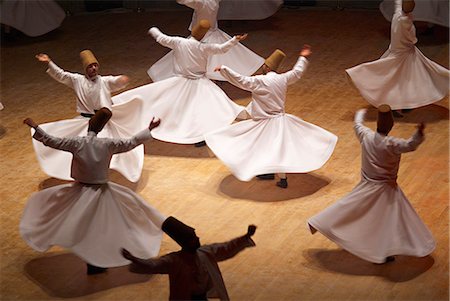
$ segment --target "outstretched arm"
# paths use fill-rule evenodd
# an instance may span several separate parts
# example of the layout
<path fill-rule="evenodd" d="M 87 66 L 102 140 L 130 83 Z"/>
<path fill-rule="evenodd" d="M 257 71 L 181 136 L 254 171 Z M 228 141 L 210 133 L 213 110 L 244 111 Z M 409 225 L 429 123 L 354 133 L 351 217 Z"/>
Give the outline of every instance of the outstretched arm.
<path fill-rule="evenodd" d="M 146 274 L 168 274 L 172 265 L 173 261 L 169 255 L 163 256 L 159 258 L 144 259 L 138 258 L 132 255 L 129 251 L 125 249 L 121 249 L 121 253 L 123 257 L 131 261 L 130 270 L 135 273 Z"/>
<path fill-rule="evenodd" d="M 111 152 L 115 154 L 117 153 L 121 153 L 129 151 L 148 140 L 152 138 L 151 131 L 160 125 L 160 119 L 156 119 L 153 117 L 147 129 L 145 129 L 129 139 L 112 139 L 110 147 Z"/>
<path fill-rule="evenodd" d="M 41 142 L 45 145 L 55 149 L 58 149 L 64 151 L 73 152 L 77 149 L 78 145 L 78 140 L 71 138 L 61 138 L 52 136 L 48 134 L 42 129 L 39 126 L 34 120 L 30 118 L 26 118 L 23 122 L 29 126 L 35 129 L 35 134 L 34 132 L 33 138 Z"/>
<path fill-rule="evenodd" d="M 228 242 L 223 243 L 219 243 L 203 246 L 200 248 L 204 249 L 210 253 L 212 253 L 217 261 L 223 261 L 233 257 L 237 254 L 243 250 L 248 247 L 252 247 L 256 245 L 251 237 L 253 236 L 256 230 L 256 225 L 249 225 L 248 229 L 246 234 L 240 237 L 234 239 Z"/>
<path fill-rule="evenodd" d="M 177 37 L 173 37 L 163 34 L 157 27 L 153 27 L 149 29 L 148 34 L 152 36 L 159 44 L 165 47 L 167 47 L 171 49 L 175 48 L 176 46 L 183 38 Z"/>
<path fill-rule="evenodd" d="M 222 67 L 217 67 L 213 70 L 216 72 L 220 72 L 221 75 L 229 82 L 239 88 L 244 89 L 242 90 L 252 91 L 256 88 L 257 84 L 255 77 L 249 76 L 244 76 L 238 73 L 226 66 L 220 66 Z"/>
<path fill-rule="evenodd" d="M 366 133 L 370 132 L 370 129 L 365 126 L 363 124 L 365 116 L 367 112 L 367 109 L 360 109 L 355 113 L 354 120 L 354 127 L 355 133 L 359 141 L 362 142 L 363 139 Z"/>
<path fill-rule="evenodd" d="M 409 152 L 416 150 L 421 143 L 425 140 L 424 133 L 425 125 L 424 123 L 420 123 L 417 125 L 417 129 L 413 136 L 408 139 L 404 139 L 396 138 L 391 141 L 392 143 L 390 147 L 397 154 Z"/>
<path fill-rule="evenodd" d="M 212 43 L 210 44 L 206 43 L 202 43 L 201 46 L 206 52 L 208 55 L 221 54 L 228 52 L 232 47 L 236 45 L 241 41 L 246 39 L 248 35 L 249 34 L 245 34 L 241 35 L 237 35 L 230 39 L 228 41 L 221 44 Z"/>
<path fill-rule="evenodd" d="M 72 79 L 78 75 L 65 71 L 55 64 L 47 54 L 41 53 L 35 56 L 38 61 L 43 62 L 48 64 L 48 66 L 47 73 L 53 78 L 59 82 L 64 84 L 72 88 L 73 88 L 73 86 Z"/>
<path fill-rule="evenodd" d="M 400 13 L 402 10 L 402 0 L 395 0 L 394 3 L 394 14 Z"/>
<path fill-rule="evenodd" d="M 303 73 L 306 69 L 308 65 L 308 61 L 307 59 L 312 53 L 311 46 L 307 44 L 305 44 L 299 53 L 299 57 L 297 61 L 292 70 L 291 70 L 280 75 L 286 78 L 287 80 L 288 85 L 292 84 L 298 81 L 301 77 Z"/>
<path fill-rule="evenodd" d="M 176 0 L 177 3 L 184 5 L 191 8 L 195 10 L 201 8 L 203 4 L 203 2 L 199 0 Z"/>

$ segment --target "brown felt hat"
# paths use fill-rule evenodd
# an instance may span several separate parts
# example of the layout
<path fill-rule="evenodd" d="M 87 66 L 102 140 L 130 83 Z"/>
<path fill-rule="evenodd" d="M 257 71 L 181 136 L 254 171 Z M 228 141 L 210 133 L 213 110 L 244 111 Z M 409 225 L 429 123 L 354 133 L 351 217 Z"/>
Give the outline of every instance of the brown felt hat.
<path fill-rule="evenodd" d="M 189 242 L 196 238 L 195 229 L 187 225 L 175 218 L 170 216 L 162 223 L 162 230 L 168 235 L 183 248 L 189 246 Z"/>
<path fill-rule="evenodd" d="M 390 106 L 386 104 L 383 104 L 378 107 L 377 132 L 385 134 L 388 134 L 392 128 L 394 123 L 393 115 Z"/>
<path fill-rule="evenodd" d="M 112 112 L 107 108 L 103 107 L 104 108 L 99 109 L 95 114 L 89 121 L 88 131 L 92 131 L 96 133 L 99 133 L 103 128 L 112 116 Z"/>
<path fill-rule="evenodd" d="M 210 23 L 208 20 L 204 19 L 202 19 L 192 28 L 191 33 L 191 34 L 196 40 L 201 41 L 208 31 L 210 27 Z"/>
<path fill-rule="evenodd" d="M 83 66 L 83 70 L 86 71 L 86 68 L 91 64 L 95 63 L 99 64 L 98 61 L 94 55 L 91 50 L 84 50 L 80 52 L 80 58 Z"/>
<path fill-rule="evenodd" d="M 278 49 L 277 49 L 265 60 L 264 64 L 268 66 L 271 70 L 276 71 L 280 66 L 282 62 L 286 56 L 285 53 Z"/>

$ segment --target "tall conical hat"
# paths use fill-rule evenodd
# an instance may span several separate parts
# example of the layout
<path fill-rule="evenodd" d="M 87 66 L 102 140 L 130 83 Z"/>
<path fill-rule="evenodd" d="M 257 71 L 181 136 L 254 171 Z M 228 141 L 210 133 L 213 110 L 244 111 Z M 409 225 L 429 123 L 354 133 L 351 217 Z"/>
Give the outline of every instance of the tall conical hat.
<path fill-rule="evenodd" d="M 186 247 L 186 246 L 191 240 L 196 238 L 195 229 L 183 223 L 174 217 L 170 216 L 163 222 L 162 226 L 162 230 L 168 235 L 176 242 L 182 247 Z"/>
<path fill-rule="evenodd" d="M 99 133 L 103 128 L 112 116 L 112 112 L 107 108 L 103 107 L 104 108 L 99 109 L 95 114 L 89 121 L 88 131 L 92 131 L 96 133 Z"/>
<path fill-rule="evenodd" d="M 402 9 L 405 13 L 409 13 L 413 11 L 415 6 L 415 1 L 413 0 L 403 0 L 402 3 Z"/>
<path fill-rule="evenodd" d="M 392 128 L 394 123 L 393 115 L 390 106 L 386 104 L 383 104 L 378 107 L 377 132 L 383 133 L 384 134 L 388 134 Z"/>
<path fill-rule="evenodd" d="M 86 71 L 86 68 L 91 64 L 95 63 L 99 64 L 98 61 L 94 55 L 91 50 L 84 50 L 80 52 L 80 58 L 83 66 L 83 70 Z"/>
<path fill-rule="evenodd" d="M 276 71 L 280 66 L 282 62 L 286 56 L 285 53 L 278 49 L 277 49 L 265 60 L 264 64 L 268 66 L 271 70 Z"/>
<path fill-rule="evenodd" d="M 208 31 L 210 27 L 210 23 L 208 20 L 204 19 L 202 19 L 193 27 L 191 31 L 191 35 L 198 41 L 201 41 L 205 35 Z"/>

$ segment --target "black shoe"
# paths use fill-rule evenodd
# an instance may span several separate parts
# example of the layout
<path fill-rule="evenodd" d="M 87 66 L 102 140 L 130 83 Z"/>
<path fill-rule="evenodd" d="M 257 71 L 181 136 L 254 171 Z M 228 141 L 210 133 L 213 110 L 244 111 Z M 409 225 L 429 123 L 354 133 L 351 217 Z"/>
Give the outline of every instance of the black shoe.
<path fill-rule="evenodd" d="M 404 116 L 397 110 L 393 110 L 392 112 L 394 117 L 401 118 Z"/>
<path fill-rule="evenodd" d="M 206 146 L 206 142 L 204 141 L 200 141 L 202 142 L 198 142 L 193 145 L 196 147 L 201 147 Z"/>
<path fill-rule="evenodd" d="M 386 263 L 390 262 L 395 261 L 395 257 L 393 256 L 388 256 L 387 258 L 386 256 L 385 263 Z"/>
<path fill-rule="evenodd" d="M 257 175 L 256 177 L 262 180 L 274 180 L 275 178 L 275 174 L 273 173 L 269 173 L 271 174 L 267 174 Z"/>
<path fill-rule="evenodd" d="M 277 182 L 276 185 L 281 188 L 287 188 L 288 186 L 287 179 L 279 179 L 281 180 Z"/>
<path fill-rule="evenodd" d="M 107 268 L 98 267 L 87 263 L 87 275 L 93 275 L 97 274 L 104 273 L 107 271 Z"/>
<path fill-rule="evenodd" d="M 402 109 L 401 112 L 404 113 L 408 113 L 414 109 Z"/>

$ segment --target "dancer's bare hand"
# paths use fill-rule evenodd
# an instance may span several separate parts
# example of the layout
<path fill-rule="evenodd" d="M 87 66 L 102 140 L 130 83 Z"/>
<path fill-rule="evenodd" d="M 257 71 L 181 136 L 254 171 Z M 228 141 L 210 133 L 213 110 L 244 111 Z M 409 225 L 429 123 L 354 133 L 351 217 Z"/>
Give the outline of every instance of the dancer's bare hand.
<path fill-rule="evenodd" d="M 248 35 L 248 33 L 246 33 L 242 35 L 238 35 L 234 36 L 236 37 L 238 41 L 241 41 L 246 39 Z"/>
<path fill-rule="evenodd" d="M 121 252 L 122 256 L 127 259 L 131 261 L 134 259 L 134 256 L 127 250 L 123 248 L 122 247 Z"/>
<path fill-rule="evenodd" d="M 310 45 L 306 44 L 304 44 L 302 49 L 301 50 L 299 54 L 300 56 L 307 57 L 311 55 L 312 53 L 312 47 Z"/>
<path fill-rule="evenodd" d="M 255 233 L 257 227 L 255 226 L 257 225 L 249 225 L 248 228 L 247 234 L 245 234 L 249 237 L 253 236 Z"/>
<path fill-rule="evenodd" d="M 220 72 L 221 71 L 221 67 L 219 66 L 214 68 L 214 72 Z"/>
<path fill-rule="evenodd" d="M 160 119 L 156 119 L 155 121 L 155 117 L 153 117 L 150 123 L 148 128 L 149 128 L 150 131 L 155 128 L 159 126 L 161 121 Z"/>
<path fill-rule="evenodd" d="M 23 122 L 23 123 L 28 125 L 29 126 L 33 128 L 37 128 L 38 126 L 38 124 L 34 122 L 34 120 L 30 118 L 26 118 Z"/>
<path fill-rule="evenodd" d="M 38 54 L 34 57 L 37 57 L 35 58 L 42 62 L 47 62 L 47 63 L 51 61 L 50 57 L 47 54 L 41 53 L 39 54 Z"/>

